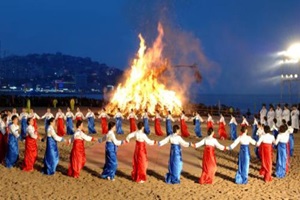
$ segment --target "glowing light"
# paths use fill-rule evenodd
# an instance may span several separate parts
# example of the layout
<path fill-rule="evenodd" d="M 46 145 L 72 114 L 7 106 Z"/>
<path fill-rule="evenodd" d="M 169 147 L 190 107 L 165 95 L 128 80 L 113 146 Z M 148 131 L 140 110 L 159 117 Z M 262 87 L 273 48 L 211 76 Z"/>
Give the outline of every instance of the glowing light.
<path fill-rule="evenodd" d="M 295 73 L 294 78 L 298 78 L 298 74 L 296 74 Z"/>
<path fill-rule="evenodd" d="M 300 43 L 296 43 L 296 44 L 291 45 L 285 53 L 286 56 L 292 60 L 299 61 L 300 59 Z"/>

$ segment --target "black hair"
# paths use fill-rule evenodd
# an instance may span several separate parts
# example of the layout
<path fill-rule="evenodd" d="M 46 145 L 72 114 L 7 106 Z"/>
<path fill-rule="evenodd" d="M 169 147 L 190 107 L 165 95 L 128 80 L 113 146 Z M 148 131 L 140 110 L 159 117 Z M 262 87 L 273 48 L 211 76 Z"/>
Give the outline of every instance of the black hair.
<path fill-rule="evenodd" d="M 287 124 L 289 126 L 291 126 L 291 121 L 288 121 Z"/>
<path fill-rule="evenodd" d="M 77 127 L 78 129 L 79 125 L 80 127 L 83 122 L 82 120 L 78 120 L 76 123 L 76 129 Z"/>
<path fill-rule="evenodd" d="M 131 112 L 133 112 L 133 109 L 131 109 Z"/>
<path fill-rule="evenodd" d="M 29 121 L 30 122 L 32 118 L 27 118 L 27 125 L 29 125 Z"/>
<path fill-rule="evenodd" d="M 278 107 L 281 107 L 281 104 L 277 104 Z"/>
<path fill-rule="evenodd" d="M 54 117 L 50 117 L 52 118 L 48 119 L 47 124 L 49 125 L 55 120 Z"/>
<path fill-rule="evenodd" d="M 246 126 L 242 126 L 240 131 L 243 133 L 247 130 L 247 127 Z"/>
<path fill-rule="evenodd" d="M 265 107 L 267 105 L 264 103 L 261 105 Z"/>
<path fill-rule="evenodd" d="M 111 120 L 108 124 L 108 129 L 110 130 L 114 127 L 116 123 L 112 121 Z"/>
<path fill-rule="evenodd" d="M 209 128 L 207 131 L 207 135 L 209 136 L 214 132 L 213 128 Z"/>
<path fill-rule="evenodd" d="M 180 127 L 177 125 L 173 125 L 173 133 L 176 133 L 178 129 L 179 131 Z"/>
<path fill-rule="evenodd" d="M 287 123 L 285 119 L 282 119 L 282 123 L 285 124 Z"/>
<path fill-rule="evenodd" d="M 1 118 L 4 120 L 6 117 L 7 119 L 7 114 L 3 113 L 2 114 Z"/>
<path fill-rule="evenodd" d="M 185 112 L 186 111 L 182 110 L 182 113 L 185 114 Z"/>
<path fill-rule="evenodd" d="M 283 106 L 287 108 L 288 108 L 289 105 L 287 103 Z"/>
<path fill-rule="evenodd" d="M 101 108 L 105 111 L 107 110 L 105 108 Z"/>
<path fill-rule="evenodd" d="M 267 125 L 268 126 L 264 126 L 264 132 L 266 133 L 270 133 L 270 127 Z"/>
<path fill-rule="evenodd" d="M 171 114 L 171 111 L 169 109 L 168 113 Z"/>
<path fill-rule="evenodd" d="M 287 128 L 286 125 L 281 125 L 279 128 L 279 132 L 282 133 L 286 132 Z"/>
<path fill-rule="evenodd" d="M 19 118 L 15 115 L 13 115 L 11 119 L 13 121 L 17 118 Z"/>
<path fill-rule="evenodd" d="M 261 126 L 262 125 L 261 122 L 258 122 L 258 125 Z"/>
<path fill-rule="evenodd" d="M 276 125 L 277 122 L 277 119 L 275 118 L 274 117 L 273 121 Z"/>
<path fill-rule="evenodd" d="M 144 123 L 140 121 L 140 123 L 139 121 L 137 125 L 138 129 L 139 130 L 140 130 L 144 127 Z"/>

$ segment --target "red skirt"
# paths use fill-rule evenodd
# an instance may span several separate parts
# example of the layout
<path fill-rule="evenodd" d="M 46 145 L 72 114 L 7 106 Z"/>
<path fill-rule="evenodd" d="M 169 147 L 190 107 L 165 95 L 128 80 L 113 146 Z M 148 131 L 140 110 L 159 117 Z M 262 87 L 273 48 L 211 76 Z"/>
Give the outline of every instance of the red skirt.
<path fill-rule="evenodd" d="M 145 142 L 140 142 L 136 141 L 135 151 L 134 154 L 132 163 L 133 169 L 131 174 L 133 181 L 139 182 L 142 181 L 146 181 L 146 173 L 148 165 L 147 153 L 146 146 Z"/>
<path fill-rule="evenodd" d="M 259 146 L 261 146 L 261 159 L 262 163 L 261 164 L 260 175 L 264 176 L 265 183 L 266 182 L 270 182 L 272 179 L 272 145 L 270 144 L 263 143 Z"/>
<path fill-rule="evenodd" d="M 214 179 L 214 178 L 217 168 L 215 153 L 215 148 L 212 146 L 206 145 L 204 149 L 202 163 L 202 173 L 200 178 L 199 181 L 200 184 L 212 184 Z"/>
<path fill-rule="evenodd" d="M 222 122 L 220 123 L 219 124 L 219 130 L 218 131 L 220 139 L 227 139 L 227 135 L 224 123 Z"/>
<path fill-rule="evenodd" d="M 3 135 L 0 131 L 0 164 L 4 162 L 5 157 L 7 149 L 7 134 L 5 134 Z"/>
<path fill-rule="evenodd" d="M 101 117 L 101 124 L 102 130 L 102 134 L 107 134 L 108 133 L 108 129 L 107 118 L 105 117 Z"/>
<path fill-rule="evenodd" d="M 33 171 L 34 169 L 34 165 L 36 161 L 38 153 L 37 143 L 36 139 L 29 137 L 31 136 L 26 136 L 25 143 L 25 150 L 24 159 L 22 167 L 23 172 L 24 171 Z"/>
<path fill-rule="evenodd" d="M 155 134 L 159 136 L 162 136 L 163 134 L 162 129 L 161 131 L 160 121 L 157 117 L 155 120 Z"/>
<path fill-rule="evenodd" d="M 62 118 L 58 118 L 57 121 L 57 135 L 62 137 L 63 136 L 65 135 L 65 130 L 64 119 Z"/>
<path fill-rule="evenodd" d="M 210 121 L 208 121 L 207 124 L 207 129 L 212 128 L 213 128 L 213 123 Z"/>
<path fill-rule="evenodd" d="M 70 156 L 70 161 L 67 175 L 75 178 L 78 178 L 81 170 L 84 166 L 86 161 L 86 158 L 84 144 L 84 140 L 76 139 L 75 138 Z"/>
<path fill-rule="evenodd" d="M 189 137 L 190 135 L 188 131 L 188 128 L 184 119 L 181 119 L 180 122 L 181 132 L 181 136 L 184 137 Z"/>
<path fill-rule="evenodd" d="M 36 132 L 38 132 L 38 127 L 36 118 L 33 118 L 33 127 L 34 127 Z"/>
<path fill-rule="evenodd" d="M 76 121 L 82 121 L 82 117 L 76 117 Z"/>
<path fill-rule="evenodd" d="M 135 120 L 134 118 L 129 118 L 130 124 L 130 133 L 135 132 L 137 129 L 136 125 Z"/>

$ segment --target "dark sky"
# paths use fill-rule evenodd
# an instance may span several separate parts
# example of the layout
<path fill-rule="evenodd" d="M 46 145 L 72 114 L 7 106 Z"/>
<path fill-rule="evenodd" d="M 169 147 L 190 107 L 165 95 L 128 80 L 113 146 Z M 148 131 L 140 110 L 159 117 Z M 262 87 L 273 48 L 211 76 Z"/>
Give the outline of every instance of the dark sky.
<path fill-rule="evenodd" d="M 77 56 L 90 57 L 95 60 L 123 69 L 129 66 L 129 62 L 133 57 L 138 47 L 138 42 L 137 34 L 141 32 L 151 42 L 156 35 L 156 27 L 159 20 L 178 31 L 190 34 L 194 38 L 201 44 L 199 48 L 208 60 L 213 63 L 216 68 L 204 69 L 211 72 L 202 74 L 206 80 L 199 90 L 205 93 L 277 93 L 279 83 L 276 78 L 271 78 L 280 74 L 274 64 L 276 60 L 273 54 L 288 47 L 293 42 L 300 42 L 300 0 L 294 0 L 208 0 L 168 0 L 164 1 L 154 0 L 113 0 L 109 1 L 97 0 L 89 0 L 85 1 L 79 0 L 11 0 L 7 1 L 1 0 L 0 5 L 0 39 L 2 43 L 2 49 L 6 50 L 9 54 L 50 53 L 60 52 Z M 187 60 L 192 64 L 195 60 Z M 217 79 L 211 83 L 209 79 Z M 214 76 L 214 70 L 219 71 Z"/>

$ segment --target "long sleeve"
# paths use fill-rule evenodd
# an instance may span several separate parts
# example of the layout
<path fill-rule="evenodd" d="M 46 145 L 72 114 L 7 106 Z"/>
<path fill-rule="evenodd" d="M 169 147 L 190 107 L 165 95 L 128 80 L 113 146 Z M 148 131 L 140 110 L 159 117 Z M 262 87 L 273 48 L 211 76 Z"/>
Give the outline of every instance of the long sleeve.
<path fill-rule="evenodd" d="M 184 147 L 189 147 L 190 145 L 190 143 L 185 141 L 186 140 L 183 140 L 179 135 L 179 141 L 180 145 L 182 145 Z"/>
<path fill-rule="evenodd" d="M 204 145 L 205 143 L 206 138 L 202 139 L 199 143 L 198 141 L 195 145 L 195 148 L 198 148 Z"/>
<path fill-rule="evenodd" d="M 241 138 L 240 136 L 229 146 L 230 150 L 234 149 L 240 142 Z"/>
<path fill-rule="evenodd" d="M 11 125 L 10 128 L 11 133 L 17 138 L 20 136 L 19 133 L 19 126 Z"/>
<path fill-rule="evenodd" d="M 62 142 L 64 140 L 63 137 L 58 136 L 54 130 L 53 128 L 50 133 L 51 137 L 53 137 L 54 140 L 60 142 Z"/>
<path fill-rule="evenodd" d="M 31 138 L 36 139 L 37 139 L 38 135 L 37 137 L 37 134 L 35 134 L 35 131 L 33 127 L 31 126 L 27 128 L 27 132 Z"/>
<path fill-rule="evenodd" d="M 250 138 L 250 144 L 255 145 L 256 145 L 256 141 L 254 139 Z"/>
<path fill-rule="evenodd" d="M 134 136 L 135 138 L 136 132 L 133 132 L 127 135 L 129 136 L 126 137 L 126 141 L 129 142 L 131 138 L 132 139 Z"/>
<path fill-rule="evenodd" d="M 256 144 L 258 146 L 260 146 L 261 142 L 262 144 L 263 138 L 264 137 L 260 137 Z"/>
<path fill-rule="evenodd" d="M 117 140 L 114 134 L 112 134 L 111 137 L 112 142 L 116 145 L 119 146 L 123 143 L 122 142 L 121 140 Z"/>
<path fill-rule="evenodd" d="M 81 131 L 81 135 L 80 135 L 83 140 L 87 141 L 91 141 L 92 139 L 92 137 L 87 135 L 82 132 Z"/>
<path fill-rule="evenodd" d="M 169 136 L 165 138 L 159 142 L 158 141 L 158 146 L 162 146 L 166 144 L 170 141 L 170 136 Z"/>
<path fill-rule="evenodd" d="M 216 140 L 215 141 L 215 147 L 219 149 L 220 150 L 224 150 L 225 148 L 226 147 L 221 144 Z"/>
<path fill-rule="evenodd" d="M 40 116 L 35 113 L 34 116 L 36 119 L 40 119 Z"/>
<path fill-rule="evenodd" d="M 155 141 L 148 138 L 146 134 L 143 134 L 143 138 L 148 145 L 154 145 Z"/>
<path fill-rule="evenodd" d="M 45 114 L 40 118 L 43 119 L 46 117 L 47 113 Z"/>

